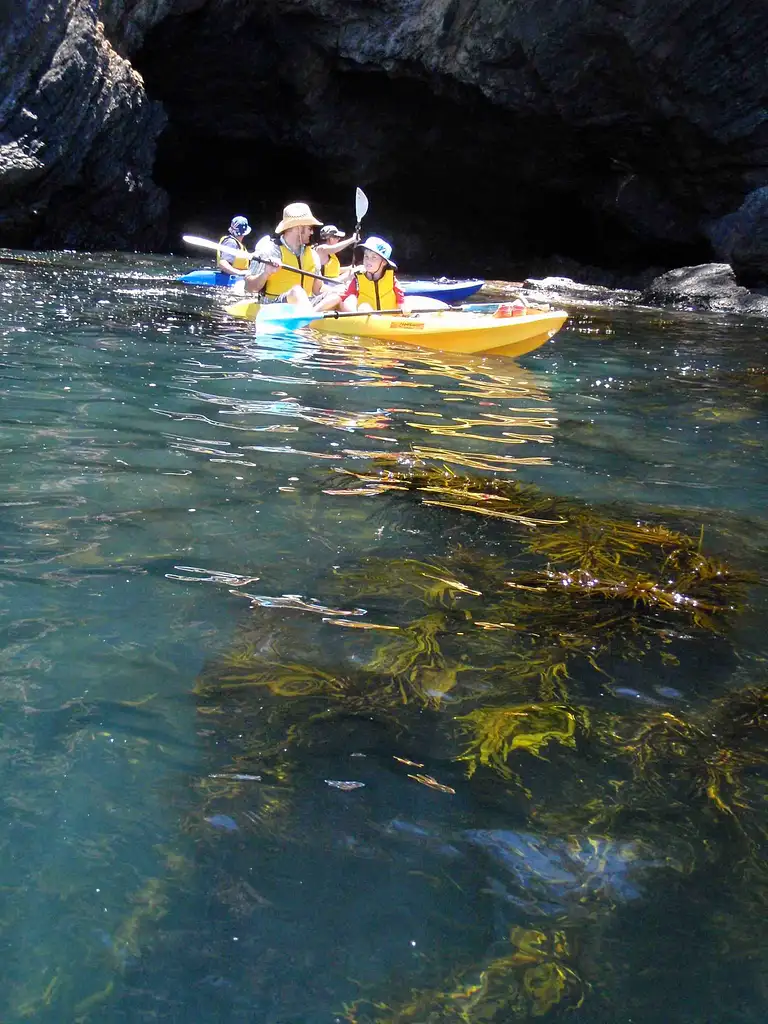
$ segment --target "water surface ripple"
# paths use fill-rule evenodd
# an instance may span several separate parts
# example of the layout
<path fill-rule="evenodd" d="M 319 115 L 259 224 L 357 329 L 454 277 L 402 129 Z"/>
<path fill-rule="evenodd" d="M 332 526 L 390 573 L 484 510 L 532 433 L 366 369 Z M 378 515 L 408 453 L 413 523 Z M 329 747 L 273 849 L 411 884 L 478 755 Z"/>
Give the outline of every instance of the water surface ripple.
<path fill-rule="evenodd" d="M 174 283 L 191 259 L 0 251 L 1 530 L 0 627 L 3 978 L 2 1021 L 391 1022 L 568 1019 L 581 1022 L 761 1022 L 765 1019 L 766 767 L 765 711 L 738 719 L 754 730 L 729 740 L 718 700 L 766 686 L 765 582 L 768 577 L 768 355 L 760 322 L 653 310 L 575 310 L 564 332 L 522 361 L 462 357 L 313 333 L 260 334 L 223 313 L 225 297 Z M 707 553 L 751 574 L 743 611 L 716 635 L 692 620 L 644 619 L 629 661 L 615 648 L 593 669 L 586 649 L 568 670 L 515 695 L 514 714 L 548 715 L 545 739 L 521 741 L 500 772 L 490 762 L 468 774 L 466 716 L 497 702 L 509 674 L 516 626 L 485 604 L 494 572 L 527 573 L 537 524 L 485 516 L 493 500 L 481 494 L 470 513 L 456 508 L 449 481 L 464 476 L 536 486 L 545 496 L 621 522 L 661 524 L 695 537 Z M 678 731 L 663 764 L 667 782 L 634 777 L 623 756 L 666 728 Z M 446 475 L 423 503 L 374 479 L 383 468 Z M 600 744 L 611 736 L 625 744 L 609 757 Z M 536 629 L 525 625 L 527 651 L 538 651 Z"/>

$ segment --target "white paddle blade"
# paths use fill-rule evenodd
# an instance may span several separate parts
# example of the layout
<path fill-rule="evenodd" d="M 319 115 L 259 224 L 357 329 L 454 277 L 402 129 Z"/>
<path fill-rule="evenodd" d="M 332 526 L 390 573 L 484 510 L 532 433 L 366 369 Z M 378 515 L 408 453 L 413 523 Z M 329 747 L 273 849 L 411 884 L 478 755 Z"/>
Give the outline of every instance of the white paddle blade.
<path fill-rule="evenodd" d="M 242 251 L 235 250 L 225 246 L 220 246 L 214 241 L 202 237 L 191 235 L 183 235 L 182 238 L 186 244 L 213 251 L 220 250 L 223 255 L 236 257 L 244 255 Z M 250 253 L 246 254 L 250 257 Z"/>
<path fill-rule="evenodd" d="M 268 303 L 259 306 L 257 321 L 261 323 L 272 322 L 286 323 L 295 326 L 300 326 L 304 323 L 323 318 L 324 314 L 320 312 L 315 313 L 309 310 L 298 310 L 295 304 L 281 302 L 283 303 Z"/>
<path fill-rule="evenodd" d="M 217 249 L 218 245 L 216 242 L 202 237 L 186 234 L 181 237 L 186 244 L 193 246 L 210 249 Z"/>
<path fill-rule="evenodd" d="M 357 187 L 355 195 L 355 204 L 356 220 L 359 224 L 367 213 L 369 206 L 369 202 L 367 197 L 361 188 Z"/>

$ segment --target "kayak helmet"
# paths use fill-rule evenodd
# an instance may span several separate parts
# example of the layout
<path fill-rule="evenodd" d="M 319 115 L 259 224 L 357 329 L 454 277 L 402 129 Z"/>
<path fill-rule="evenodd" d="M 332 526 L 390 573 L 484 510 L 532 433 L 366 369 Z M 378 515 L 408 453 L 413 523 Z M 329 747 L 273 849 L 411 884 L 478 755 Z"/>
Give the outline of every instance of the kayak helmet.
<path fill-rule="evenodd" d="M 392 249 L 392 245 L 382 238 L 375 236 L 369 236 L 365 241 L 361 243 L 361 247 L 370 251 L 382 258 L 389 266 L 396 269 L 398 265 L 391 259 Z"/>
<path fill-rule="evenodd" d="M 236 215 L 232 220 L 230 226 L 232 233 L 240 237 L 244 237 L 251 232 L 251 228 L 246 217 L 241 215 Z"/>

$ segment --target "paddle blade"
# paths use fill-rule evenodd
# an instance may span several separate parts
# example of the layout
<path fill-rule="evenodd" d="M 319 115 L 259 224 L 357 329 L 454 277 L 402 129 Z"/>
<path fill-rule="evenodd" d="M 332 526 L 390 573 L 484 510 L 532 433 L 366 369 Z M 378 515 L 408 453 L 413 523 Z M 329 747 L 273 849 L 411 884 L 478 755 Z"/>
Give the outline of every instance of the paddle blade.
<path fill-rule="evenodd" d="M 264 322 L 281 323 L 292 326 L 299 325 L 323 318 L 324 313 L 310 310 L 299 309 L 292 303 L 272 303 L 263 305 L 259 314 L 259 321 Z"/>
<path fill-rule="evenodd" d="M 258 322 L 258 325 L 265 327 L 283 327 L 287 329 L 297 329 L 325 316 L 322 312 L 315 313 L 308 310 L 298 310 L 295 305 L 287 303 L 274 303 L 262 304 L 256 299 L 245 299 L 224 307 L 226 312 L 235 317 Z"/>
<path fill-rule="evenodd" d="M 199 236 L 184 234 L 181 239 L 188 245 L 193 246 L 214 251 L 219 251 L 224 255 L 234 257 L 245 255 L 250 255 L 224 245 L 220 245 L 216 242 Z"/>
<path fill-rule="evenodd" d="M 259 314 L 260 304 L 257 300 L 244 299 L 224 307 L 225 312 L 234 317 L 254 321 Z"/>
<path fill-rule="evenodd" d="M 355 204 L 356 220 L 358 224 L 360 223 L 367 212 L 369 207 L 369 202 L 367 197 L 361 188 L 357 187 L 355 195 Z"/>
<path fill-rule="evenodd" d="M 214 250 L 218 249 L 218 244 L 214 241 L 199 236 L 184 234 L 182 237 L 183 241 L 188 245 Z"/>

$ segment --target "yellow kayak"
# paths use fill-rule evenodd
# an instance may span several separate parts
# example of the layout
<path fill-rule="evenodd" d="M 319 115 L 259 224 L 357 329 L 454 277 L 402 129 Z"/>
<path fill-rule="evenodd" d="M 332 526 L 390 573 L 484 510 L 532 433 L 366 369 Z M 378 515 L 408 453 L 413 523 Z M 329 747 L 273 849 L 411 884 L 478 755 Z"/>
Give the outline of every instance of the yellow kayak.
<path fill-rule="evenodd" d="M 310 325 L 312 329 L 333 334 L 352 335 L 386 341 L 403 342 L 429 348 L 456 353 L 519 356 L 534 350 L 550 339 L 564 325 L 568 314 L 561 310 L 542 311 L 530 308 L 520 315 L 498 318 L 491 315 L 447 309 L 401 315 L 365 315 L 314 320 Z"/>

